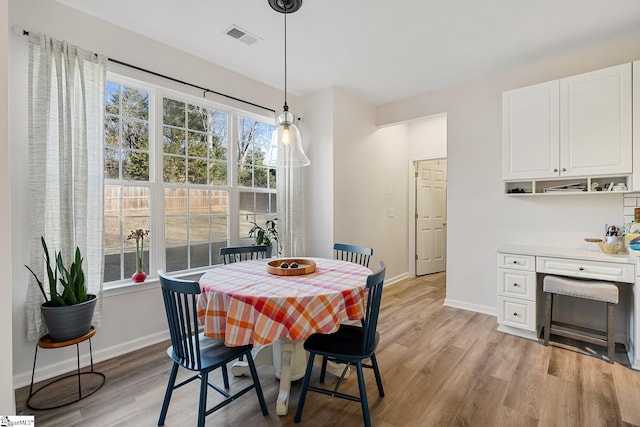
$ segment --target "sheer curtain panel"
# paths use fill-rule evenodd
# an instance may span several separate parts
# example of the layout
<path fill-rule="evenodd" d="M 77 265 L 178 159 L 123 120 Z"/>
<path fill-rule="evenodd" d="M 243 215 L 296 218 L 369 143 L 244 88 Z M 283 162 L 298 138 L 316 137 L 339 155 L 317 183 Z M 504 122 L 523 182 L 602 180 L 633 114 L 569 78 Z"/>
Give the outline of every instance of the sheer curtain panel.
<path fill-rule="evenodd" d="M 106 57 L 89 52 L 65 42 L 31 32 L 29 38 L 29 194 L 31 216 L 30 221 L 30 265 L 41 279 L 44 273 L 43 254 L 40 237 L 44 236 L 52 256 L 54 251 L 60 251 L 66 263 L 71 263 L 76 246 L 80 248 L 84 259 L 83 266 L 89 293 L 98 295 L 93 324 L 99 327 L 102 317 L 103 236 L 103 147 L 104 95 L 106 76 Z M 47 332 L 40 311 L 42 296 L 31 276 L 26 304 L 27 341 L 36 341 Z"/>

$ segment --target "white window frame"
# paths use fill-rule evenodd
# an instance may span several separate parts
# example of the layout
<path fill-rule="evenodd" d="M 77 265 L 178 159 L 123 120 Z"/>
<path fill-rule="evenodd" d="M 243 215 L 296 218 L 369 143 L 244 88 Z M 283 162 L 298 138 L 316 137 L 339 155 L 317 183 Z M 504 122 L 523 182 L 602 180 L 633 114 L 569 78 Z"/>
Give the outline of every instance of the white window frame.
<path fill-rule="evenodd" d="M 163 168 L 162 150 L 163 120 L 163 98 L 167 97 L 177 101 L 198 105 L 224 112 L 228 115 L 227 144 L 227 185 L 210 187 L 228 192 L 228 244 L 232 246 L 240 243 L 249 236 L 239 236 L 239 192 L 276 193 L 276 189 L 239 186 L 237 182 L 238 173 L 237 150 L 236 144 L 238 137 L 238 118 L 243 117 L 263 122 L 275 127 L 275 117 L 265 116 L 225 105 L 135 78 L 109 71 L 107 75 L 107 81 L 145 91 L 149 94 L 149 154 L 150 160 L 149 181 L 122 181 L 105 178 L 105 185 L 122 185 L 123 183 L 150 188 L 149 195 L 150 223 L 151 235 L 149 247 L 150 252 L 149 265 L 144 267 L 150 277 L 147 282 L 153 283 L 157 277 L 156 273 L 159 269 L 165 270 L 166 262 L 165 239 L 165 222 Z M 126 279 L 104 283 L 105 290 L 141 285 L 133 283 L 131 279 Z M 170 273 L 176 276 L 188 276 L 215 267 L 214 265 Z"/>

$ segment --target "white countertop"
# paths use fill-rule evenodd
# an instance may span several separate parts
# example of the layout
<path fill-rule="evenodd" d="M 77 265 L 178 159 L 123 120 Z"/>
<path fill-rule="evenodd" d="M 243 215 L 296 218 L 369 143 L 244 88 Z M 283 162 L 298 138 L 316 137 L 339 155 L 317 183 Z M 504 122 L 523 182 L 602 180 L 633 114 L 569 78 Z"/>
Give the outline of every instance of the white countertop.
<path fill-rule="evenodd" d="M 629 253 L 611 254 L 606 254 L 599 250 L 588 250 L 547 246 L 525 245 L 505 245 L 498 248 L 498 253 L 508 253 L 526 255 L 588 260 L 609 262 L 627 264 L 635 264 L 638 257 L 640 257 L 640 251 L 629 251 Z"/>

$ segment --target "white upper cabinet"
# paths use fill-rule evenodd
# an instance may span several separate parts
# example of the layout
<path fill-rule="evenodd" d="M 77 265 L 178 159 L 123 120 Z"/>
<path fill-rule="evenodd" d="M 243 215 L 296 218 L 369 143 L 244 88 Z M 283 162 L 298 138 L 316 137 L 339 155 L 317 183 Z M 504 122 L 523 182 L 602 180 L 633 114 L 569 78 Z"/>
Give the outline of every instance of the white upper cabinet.
<path fill-rule="evenodd" d="M 612 67 L 563 79 L 560 80 L 560 154 L 561 176 L 577 176 L 632 172 L 632 72 L 631 63 Z"/>
<path fill-rule="evenodd" d="M 559 81 L 552 81 L 503 93 L 503 179 L 534 179 L 558 175 L 559 159 Z"/>
<path fill-rule="evenodd" d="M 588 176 L 614 174 L 630 174 L 632 170 L 632 69 L 630 63 L 506 92 L 503 95 L 503 179 L 508 180 Z"/>

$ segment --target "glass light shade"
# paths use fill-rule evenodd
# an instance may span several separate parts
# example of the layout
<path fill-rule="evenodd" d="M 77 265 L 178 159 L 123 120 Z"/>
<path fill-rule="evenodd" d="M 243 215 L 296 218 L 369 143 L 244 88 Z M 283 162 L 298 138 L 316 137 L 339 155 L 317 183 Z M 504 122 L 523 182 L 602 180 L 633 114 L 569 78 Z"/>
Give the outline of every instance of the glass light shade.
<path fill-rule="evenodd" d="M 294 116 L 289 111 L 285 110 L 278 116 L 278 124 L 273 135 L 271 160 L 269 163 L 287 167 L 302 167 L 310 165 L 310 161 L 304 152 L 299 130 L 294 122 Z"/>

